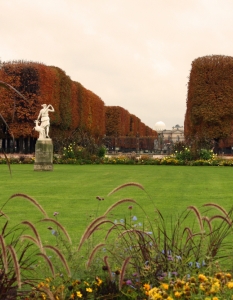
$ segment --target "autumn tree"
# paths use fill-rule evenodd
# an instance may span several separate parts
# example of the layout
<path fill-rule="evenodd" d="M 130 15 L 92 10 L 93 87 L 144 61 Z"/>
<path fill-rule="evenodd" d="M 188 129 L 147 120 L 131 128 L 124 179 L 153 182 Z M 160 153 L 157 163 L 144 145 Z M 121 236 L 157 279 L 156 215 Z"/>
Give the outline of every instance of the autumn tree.
<path fill-rule="evenodd" d="M 187 100 L 187 105 L 185 117 L 185 125 L 184 132 L 186 139 L 195 138 L 200 140 L 211 139 L 219 140 L 232 136 L 233 97 L 233 57 L 216 55 L 197 58 L 193 61 L 189 78 Z"/>

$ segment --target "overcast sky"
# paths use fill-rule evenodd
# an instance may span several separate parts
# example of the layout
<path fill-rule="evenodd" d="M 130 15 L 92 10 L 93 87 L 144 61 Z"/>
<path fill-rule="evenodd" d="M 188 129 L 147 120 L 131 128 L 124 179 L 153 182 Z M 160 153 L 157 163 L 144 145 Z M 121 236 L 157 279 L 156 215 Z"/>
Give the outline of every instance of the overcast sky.
<path fill-rule="evenodd" d="M 163 121 L 168 129 L 177 124 L 183 126 L 186 107 L 187 85 L 192 61 L 198 57 L 215 54 L 233 56 L 233 0 L 0 0 L 0 59 L 4 61 L 20 59 L 39 62 L 60 67 L 70 76 L 72 80 L 80 82 L 84 87 L 94 92 L 108 105 L 120 105 L 136 116 L 153 129 L 156 121 Z"/>

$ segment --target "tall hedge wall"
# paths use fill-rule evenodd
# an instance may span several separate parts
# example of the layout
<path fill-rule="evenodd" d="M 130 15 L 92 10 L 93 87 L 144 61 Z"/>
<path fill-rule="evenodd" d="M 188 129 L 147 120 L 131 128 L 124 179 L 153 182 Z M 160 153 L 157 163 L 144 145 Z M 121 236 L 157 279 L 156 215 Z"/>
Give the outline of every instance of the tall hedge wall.
<path fill-rule="evenodd" d="M 4 118 L 7 122 L 15 138 L 22 137 L 37 137 L 39 134 L 33 131 L 34 123 L 39 113 L 42 104 L 52 104 L 56 112 L 50 114 L 51 124 L 51 129 L 53 138 L 59 137 L 60 138 L 64 137 L 74 129 L 81 128 L 87 131 L 97 139 L 101 139 L 104 135 L 117 136 L 124 136 L 140 134 L 142 136 L 150 135 L 155 136 L 156 132 L 151 129 L 141 122 L 139 118 L 130 114 L 127 110 L 118 106 L 106 106 L 99 96 L 84 87 L 78 82 L 72 81 L 63 70 L 57 67 L 44 65 L 40 63 L 19 61 L 15 62 L 7 62 L 3 64 L 0 70 L 0 80 L 10 84 L 25 96 L 26 100 L 22 99 L 17 94 L 1 88 L 0 99 L 0 111 Z M 0 138 L 4 137 L 4 133 L 0 130 Z M 12 117 L 15 109 L 14 120 Z M 14 110 L 14 100 L 16 105 Z"/>
<path fill-rule="evenodd" d="M 187 106 L 185 118 L 185 125 L 184 132 L 186 138 L 191 137 L 197 137 L 200 139 L 209 138 L 220 139 L 228 137 L 232 135 L 233 97 L 233 57 L 216 55 L 197 58 L 193 61 L 188 84 Z"/>
<path fill-rule="evenodd" d="M 86 89 L 80 84 L 71 80 L 64 71 L 59 68 L 31 62 L 14 62 L 12 63 L 4 63 L 0 71 L 0 80 L 10 84 L 22 93 L 28 101 L 21 98 L 18 95 L 6 90 L 1 89 L 1 93 L 0 110 L 4 118 L 7 122 L 11 131 L 16 138 L 21 136 L 25 137 L 30 136 L 35 136 L 39 135 L 33 131 L 34 121 L 37 117 L 43 103 L 52 104 L 56 112 L 50 114 L 53 135 L 62 135 L 78 127 L 82 127 L 88 130 L 96 136 L 103 136 L 105 132 L 105 121 L 104 117 L 105 113 L 104 107 L 104 103 L 97 95 Z M 14 121 L 12 123 L 12 113 L 14 109 L 14 99 L 16 100 L 16 104 Z"/>

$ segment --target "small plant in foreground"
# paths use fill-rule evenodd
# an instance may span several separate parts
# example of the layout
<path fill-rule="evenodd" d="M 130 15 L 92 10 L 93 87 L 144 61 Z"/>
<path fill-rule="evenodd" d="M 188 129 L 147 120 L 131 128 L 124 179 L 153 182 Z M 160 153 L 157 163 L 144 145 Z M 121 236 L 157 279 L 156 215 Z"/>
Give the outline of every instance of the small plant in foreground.
<path fill-rule="evenodd" d="M 2 207 L 0 211 L 0 220 L 2 224 L 0 236 L 0 299 L 17 299 L 24 296 L 39 280 L 40 269 L 38 266 L 38 258 L 40 257 L 43 261 L 43 273 L 47 268 L 54 277 L 55 273 L 55 268 L 52 262 L 49 258 L 48 253 L 51 252 L 57 256 L 60 263 L 69 274 L 70 272 L 68 265 L 63 254 L 55 246 L 49 245 L 43 245 L 38 231 L 35 225 L 28 220 L 24 221 L 10 228 L 10 222 L 8 216 L 3 211 L 3 209 L 9 201 L 19 197 L 25 199 L 37 208 L 43 216 L 41 222 L 55 223 L 58 228 L 68 237 L 68 235 L 62 225 L 58 222 L 49 218 L 43 208 L 38 203 L 36 200 L 24 194 L 13 194 Z"/>

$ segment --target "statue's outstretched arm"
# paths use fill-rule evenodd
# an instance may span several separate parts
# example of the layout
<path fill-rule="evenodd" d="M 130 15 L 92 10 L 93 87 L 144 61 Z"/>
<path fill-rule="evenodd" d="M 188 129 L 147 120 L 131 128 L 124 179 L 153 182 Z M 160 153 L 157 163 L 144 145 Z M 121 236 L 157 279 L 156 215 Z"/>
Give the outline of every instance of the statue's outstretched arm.
<path fill-rule="evenodd" d="M 52 108 L 50 109 L 49 110 L 49 111 L 54 112 L 55 111 L 52 105 L 50 104 L 47 106 Z"/>

